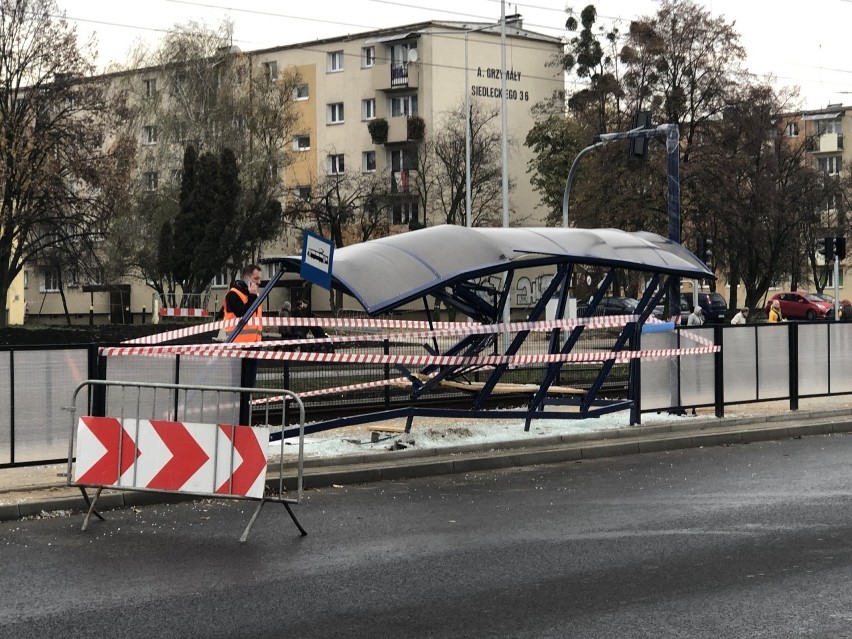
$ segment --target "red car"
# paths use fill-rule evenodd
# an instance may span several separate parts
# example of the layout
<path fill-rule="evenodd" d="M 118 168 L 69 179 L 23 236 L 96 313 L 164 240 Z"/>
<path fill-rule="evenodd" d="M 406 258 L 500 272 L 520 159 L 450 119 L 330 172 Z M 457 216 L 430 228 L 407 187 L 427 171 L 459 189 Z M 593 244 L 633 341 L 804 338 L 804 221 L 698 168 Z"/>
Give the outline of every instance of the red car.
<path fill-rule="evenodd" d="M 782 314 L 785 319 L 804 319 L 808 320 L 821 319 L 832 319 L 834 315 L 834 308 L 833 304 L 813 294 L 802 292 L 783 292 L 775 295 L 768 301 L 765 309 L 768 314 L 772 300 L 779 300 Z"/>

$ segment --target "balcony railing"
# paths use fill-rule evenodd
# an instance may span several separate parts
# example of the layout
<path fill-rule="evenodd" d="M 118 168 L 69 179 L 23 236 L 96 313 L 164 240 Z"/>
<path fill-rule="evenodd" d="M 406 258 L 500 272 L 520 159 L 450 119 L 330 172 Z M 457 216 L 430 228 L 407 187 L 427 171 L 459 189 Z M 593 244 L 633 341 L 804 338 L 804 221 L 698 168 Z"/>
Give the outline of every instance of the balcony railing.
<path fill-rule="evenodd" d="M 373 90 L 411 89 L 419 87 L 419 65 L 415 63 L 403 62 L 395 62 L 391 63 L 376 64 L 373 69 Z"/>

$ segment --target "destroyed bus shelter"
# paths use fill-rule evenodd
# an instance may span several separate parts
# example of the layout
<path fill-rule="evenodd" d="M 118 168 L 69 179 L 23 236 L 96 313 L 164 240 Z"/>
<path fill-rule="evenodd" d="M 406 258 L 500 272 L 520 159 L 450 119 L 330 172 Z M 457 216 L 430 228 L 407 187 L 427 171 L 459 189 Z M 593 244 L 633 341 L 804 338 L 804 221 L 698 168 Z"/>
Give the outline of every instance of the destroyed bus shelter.
<path fill-rule="evenodd" d="M 437 340 L 423 346 L 431 359 L 416 367 L 389 361 L 410 385 L 410 403 L 404 407 L 322 421 L 307 426 L 309 432 L 406 416 L 409 429 L 414 416 L 494 417 L 484 406 L 504 384 L 500 383 L 504 373 L 523 359 L 517 353 L 532 331 L 542 331 L 547 335 L 545 350 L 538 358 L 522 360 L 540 364 L 540 381 L 524 390 L 528 399 L 525 407 L 500 411 L 500 417 L 525 419 L 527 430 L 533 418 L 586 418 L 635 407 L 631 389 L 626 398 L 609 399 L 598 396 L 616 361 L 629 361 L 631 380 L 638 370 L 636 355 L 643 326 L 669 289 L 679 290 L 679 278 L 712 279 L 716 276 L 685 247 L 652 233 L 612 229 L 540 228 L 474 228 L 440 225 L 336 249 L 331 267 L 331 287 L 355 299 L 370 317 L 386 317 L 421 300 L 429 328 L 448 324 L 434 322 L 429 297 L 470 318 L 472 328 L 450 347 L 439 353 Z M 517 271 L 534 267 L 554 268 L 555 274 L 522 323 L 501 325 Z M 641 272 L 648 280 L 634 315 L 608 319 L 596 315 L 600 303 L 610 292 L 618 269 Z M 578 266 L 593 267 L 604 274 L 581 318 L 543 322 L 548 301 L 556 300 L 555 318 L 565 318 L 572 275 Z M 561 368 L 577 361 L 596 362 L 600 366 L 588 390 L 561 393 L 553 386 Z M 608 353 L 572 353 L 583 331 L 602 326 L 617 327 L 619 335 Z M 465 409 L 424 406 L 422 401 L 434 388 L 451 384 L 470 389 L 470 407 Z M 300 272 L 301 256 L 264 258 L 278 269 L 255 304 L 261 305 L 265 296 L 286 272 Z M 485 383 L 471 384 L 468 377 L 472 371 L 486 371 Z M 500 355 L 494 350 L 498 334 L 511 333 Z M 483 277 L 502 282 L 496 289 L 482 287 Z M 241 330 L 244 319 L 230 332 L 229 341 Z M 562 405 L 573 409 L 548 411 L 546 407 Z M 332 361 L 335 355 L 327 355 L 314 361 Z"/>

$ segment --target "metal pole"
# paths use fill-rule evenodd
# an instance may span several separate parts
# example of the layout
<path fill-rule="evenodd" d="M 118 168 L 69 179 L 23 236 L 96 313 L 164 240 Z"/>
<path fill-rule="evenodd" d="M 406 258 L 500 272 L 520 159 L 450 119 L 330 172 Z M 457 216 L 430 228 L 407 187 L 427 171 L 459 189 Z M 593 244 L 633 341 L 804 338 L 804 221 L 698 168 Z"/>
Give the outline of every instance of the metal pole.
<path fill-rule="evenodd" d="M 667 129 L 666 147 L 668 156 L 668 222 L 669 240 L 680 244 L 680 195 L 679 172 L 679 127 L 675 124 L 665 125 Z M 672 319 L 680 316 L 680 279 L 677 275 L 670 278 L 670 310 Z"/>
<path fill-rule="evenodd" d="M 834 280 L 834 317 L 835 321 L 839 319 L 839 270 L 839 260 L 835 251 L 833 276 Z M 832 242 L 834 242 L 834 238 L 832 238 Z"/>
<path fill-rule="evenodd" d="M 509 226 L 509 194 L 508 157 L 508 146 L 507 89 L 506 29 L 505 0 L 501 0 L 501 109 L 502 113 L 501 124 L 502 158 L 502 202 L 503 224 L 504 228 Z"/>
<path fill-rule="evenodd" d="M 570 191 L 580 158 L 588 152 L 603 145 L 606 142 L 598 142 L 585 148 L 576 156 L 569 171 L 564 190 L 562 212 L 563 216 L 562 221 L 562 228 L 568 228 L 568 215 L 569 209 Z"/>
<path fill-rule="evenodd" d="M 503 228 L 509 227 L 509 186 L 508 163 L 508 128 L 507 105 L 507 73 L 505 0 L 501 0 L 501 109 L 502 113 L 501 124 L 502 154 L 502 200 Z M 504 305 L 503 319 L 506 324 L 511 322 L 511 294 Z M 508 343 L 508 333 L 504 335 L 504 340 Z"/>
<path fill-rule="evenodd" d="M 465 197 L 466 227 L 472 227 L 471 167 L 471 114 L 470 91 L 468 75 L 468 40 L 469 32 L 465 31 L 464 49 L 465 103 L 466 124 L 465 137 Z"/>

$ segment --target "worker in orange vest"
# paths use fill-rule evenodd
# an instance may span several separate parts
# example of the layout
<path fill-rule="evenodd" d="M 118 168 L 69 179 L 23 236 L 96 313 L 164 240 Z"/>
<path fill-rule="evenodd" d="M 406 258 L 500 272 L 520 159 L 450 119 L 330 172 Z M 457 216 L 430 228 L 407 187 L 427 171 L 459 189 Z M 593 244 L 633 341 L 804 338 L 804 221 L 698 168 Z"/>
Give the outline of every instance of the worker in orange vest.
<path fill-rule="evenodd" d="M 246 312 L 258 297 L 258 286 L 261 280 L 262 274 L 261 268 L 255 264 L 249 264 L 243 268 L 240 280 L 236 280 L 225 296 L 223 309 L 224 313 L 224 320 L 231 320 L 243 317 Z M 262 307 L 258 306 L 252 317 L 243 327 L 239 334 L 235 337 L 234 342 L 258 342 L 262 340 L 262 322 L 253 320 L 259 320 L 263 317 Z M 232 326 L 228 331 L 233 331 Z"/>

